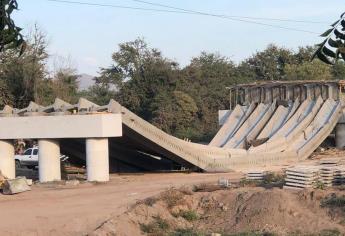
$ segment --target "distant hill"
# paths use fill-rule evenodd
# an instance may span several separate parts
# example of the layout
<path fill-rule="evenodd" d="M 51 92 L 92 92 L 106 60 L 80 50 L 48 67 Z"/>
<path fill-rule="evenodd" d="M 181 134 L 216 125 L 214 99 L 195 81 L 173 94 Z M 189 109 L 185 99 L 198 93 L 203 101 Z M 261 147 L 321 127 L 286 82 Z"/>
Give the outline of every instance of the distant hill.
<path fill-rule="evenodd" d="M 85 90 L 86 90 L 90 87 L 95 84 L 94 78 L 96 77 L 91 75 L 85 74 L 80 74 L 79 76 L 78 74 L 79 89 L 80 91 Z"/>

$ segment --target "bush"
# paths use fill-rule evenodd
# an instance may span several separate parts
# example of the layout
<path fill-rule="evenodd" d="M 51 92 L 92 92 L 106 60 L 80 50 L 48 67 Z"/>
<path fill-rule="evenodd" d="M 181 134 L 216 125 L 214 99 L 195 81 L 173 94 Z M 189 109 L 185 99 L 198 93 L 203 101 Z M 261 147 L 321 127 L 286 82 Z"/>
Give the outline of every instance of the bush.
<path fill-rule="evenodd" d="M 203 236 L 206 235 L 199 232 L 197 232 L 192 229 L 177 229 L 177 230 L 170 234 L 170 236 Z"/>
<path fill-rule="evenodd" d="M 320 236 L 338 236 L 342 234 L 338 231 L 340 230 L 334 229 L 330 229 L 332 230 L 327 229 L 329 230 L 322 230 L 319 235 Z"/>
<path fill-rule="evenodd" d="M 182 192 L 172 188 L 162 193 L 160 197 L 161 197 L 161 201 L 162 200 L 167 204 L 168 208 L 171 208 L 177 205 L 185 203 L 184 202 L 184 195 Z"/>
<path fill-rule="evenodd" d="M 316 189 L 324 190 L 325 188 L 325 184 L 321 181 L 316 181 L 315 186 Z"/>
<path fill-rule="evenodd" d="M 336 208 L 345 208 L 345 197 L 344 195 L 339 197 L 334 194 L 330 195 L 332 196 L 326 198 L 321 201 L 321 207 Z"/>
<path fill-rule="evenodd" d="M 240 232 L 242 233 L 226 234 L 223 236 L 274 236 L 275 234 L 267 232 Z"/>
<path fill-rule="evenodd" d="M 322 231 L 316 234 L 304 234 L 299 231 L 287 234 L 289 235 L 287 236 L 337 236 L 341 235 L 339 231 L 336 229 L 325 229 L 327 230 L 322 230 Z"/>
<path fill-rule="evenodd" d="M 170 226 L 168 222 L 164 219 L 163 220 L 160 216 L 156 216 L 152 222 L 148 224 L 141 224 L 140 227 L 142 231 L 143 232 L 148 234 L 157 235 L 161 235 L 165 234 L 169 230 Z"/>
<path fill-rule="evenodd" d="M 148 206 L 152 206 L 156 203 L 157 199 L 153 197 L 150 197 L 145 199 L 141 202 L 144 204 Z"/>
<path fill-rule="evenodd" d="M 255 187 L 259 186 L 262 182 L 261 180 L 255 180 L 241 179 L 241 181 L 239 183 L 240 187 L 247 187 L 245 186 L 251 187 Z"/>
<path fill-rule="evenodd" d="M 180 214 L 180 216 L 187 220 L 188 221 L 194 221 L 199 219 L 199 215 L 194 211 L 193 210 L 189 210 L 187 211 L 182 211 Z"/>
<path fill-rule="evenodd" d="M 285 175 L 282 175 L 273 173 L 269 173 L 265 175 L 262 182 L 264 183 L 262 184 L 276 184 L 274 185 L 280 184 L 284 184 L 285 179 Z"/>

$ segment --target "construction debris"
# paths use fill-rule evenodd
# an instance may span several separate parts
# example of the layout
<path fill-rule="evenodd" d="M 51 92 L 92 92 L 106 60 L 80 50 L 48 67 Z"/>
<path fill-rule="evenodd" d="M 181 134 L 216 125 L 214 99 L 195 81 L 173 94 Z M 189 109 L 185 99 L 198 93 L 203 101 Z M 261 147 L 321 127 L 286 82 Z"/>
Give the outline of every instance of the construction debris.
<path fill-rule="evenodd" d="M 218 185 L 221 187 L 227 188 L 230 187 L 231 184 L 230 184 L 229 180 L 224 178 L 220 178 L 218 181 Z"/>
<path fill-rule="evenodd" d="M 6 179 L 3 185 L 3 194 L 10 195 L 11 195 L 27 191 L 30 191 L 31 189 L 27 182 L 27 179 L 24 177 L 19 177 L 15 179 Z"/>
<path fill-rule="evenodd" d="M 76 186 L 80 184 L 80 181 L 78 180 L 67 180 L 65 183 L 65 185 L 72 186 Z"/>
<path fill-rule="evenodd" d="M 5 182 L 7 178 L 3 175 L 1 171 L 0 172 L 0 189 L 2 189 Z"/>

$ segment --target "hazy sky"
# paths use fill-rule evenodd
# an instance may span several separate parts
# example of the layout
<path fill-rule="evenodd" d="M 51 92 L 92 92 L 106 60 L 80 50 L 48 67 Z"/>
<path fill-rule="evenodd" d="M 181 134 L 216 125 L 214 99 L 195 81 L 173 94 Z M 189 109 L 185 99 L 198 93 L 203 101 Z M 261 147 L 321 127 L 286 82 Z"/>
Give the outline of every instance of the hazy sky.
<path fill-rule="evenodd" d="M 106 67 L 110 65 L 112 52 L 116 50 L 119 43 L 133 40 L 139 37 L 144 37 L 150 46 L 160 49 L 164 55 L 184 65 L 193 57 L 199 55 L 201 51 L 216 52 L 229 57 L 237 62 L 264 48 L 270 43 L 294 49 L 299 46 L 315 44 L 321 40 L 316 34 L 291 31 L 213 17 L 170 13 L 151 12 L 103 7 L 75 5 L 52 2 L 45 0 L 18 0 L 20 11 L 15 13 L 15 19 L 17 24 L 27 29 L 36 23 L 48 34 L 50 54 L 57 57 L 70 57 L 73 65 L 77 67 L 79 73 L 85 73 L 96 75 L 100 67 Z M 344 0 L 236 0 L 147 0 L 152 2 L 216 14 L 235 15 L 254 17 L 285 18 L 297 20 L 329 22 L 333 23 L 345 9 Z M 290 23 L 286 22 L 260 21 L 265 23 L 308 30 L 321 33 L 327 29 L 327 24 Z M 123 5 L 150 8 L 159 8 L 152 6 L 138 3 L 131 0 L 77 0 L 81 2 L 88 2 L 100 4 Z"/>

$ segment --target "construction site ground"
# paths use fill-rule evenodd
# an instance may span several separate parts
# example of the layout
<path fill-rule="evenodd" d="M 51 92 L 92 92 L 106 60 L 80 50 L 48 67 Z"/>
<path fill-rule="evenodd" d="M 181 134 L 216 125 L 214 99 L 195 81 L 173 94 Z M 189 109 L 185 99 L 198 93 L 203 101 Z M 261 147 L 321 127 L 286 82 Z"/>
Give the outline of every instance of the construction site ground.
<path fill-rule="evenodd" d="M 36 184 L 32 186 L 32 191 L 10 196 L 0 195 L 0 211 L 2 214 L 0 225 L 2 235 L 85 235 L 93 232 L 104 223 L 121 215 L 129 210 L 138 201 L 158 194 L 172 187 L 191 186 L 203 183 L 217 183 L 219 178 L 227 178 L 234 182 L 238 182 L 243 177 L 243 173 L 237 172 L 229 173 L 167 173 L 145 174 L 112 174 L 110 182 L 105 184 L 84 182 L 78 185 L 50 184 Z M 334 149 L 327 150 L 319 149 L 311 158 L 304 163 L 317 163 L 318 159 L 323 158 L 345 158 L 345 151 L 337 151 Z M 265 167 L 264 170 L 278 171 L 282 171 L 288 164 L 280 166 Z M 261 194 L 262 198 L 267 195 Z"/>
<path fill-rule="evenodd" d="M 0 223 L 1 235 L 40 235 L 44 236 L 51 235 L 84 235 L 93 231 L 109 218 L 122 214 L 133 204 L 137 201 L 156 194 L 173 186 L 191 185 L 206 182 L 216 182 L 220 177 L 224 177 L 236 180 L 242 176 L 238 173 L 214 174 L 192 173 L 188 174 L 184 173 L 161 173 L 159 174 L 111 175 L 111 181 L 105 184 L 89 183 L 83 183 L 77 186 L 70 186 L 54 184 L 44 185 L 36 185 L 32 186 L 32 191 L 10 196 L 0 195 L 0 211 L 2 215 Z"/>

